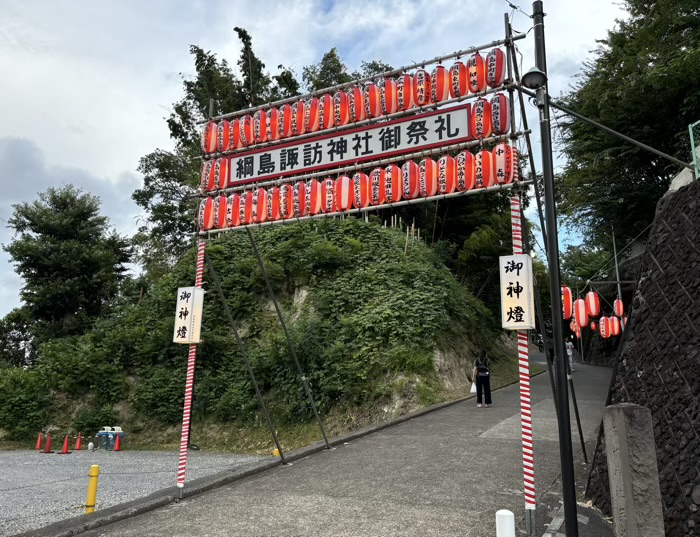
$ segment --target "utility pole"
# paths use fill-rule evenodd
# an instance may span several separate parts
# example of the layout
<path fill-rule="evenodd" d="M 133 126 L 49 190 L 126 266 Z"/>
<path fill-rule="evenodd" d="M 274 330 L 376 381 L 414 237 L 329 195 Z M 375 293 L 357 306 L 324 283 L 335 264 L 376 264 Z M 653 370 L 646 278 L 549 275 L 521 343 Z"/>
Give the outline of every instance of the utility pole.
<path fill-rule="evenodd" d="M 556 364 L 557 386 L 558 425 L 566 537 L 578 537 L 575 481 L 568 396 L 566 354 L 564 346 L 558 238 L 554 184 L 553 159 L 551 135 L 549 101 L 546 81 L 537 91 L 537 105 L 539 109 L 540 119 L 544 188 L 544 204 L 545 208 L 548 264 L 550 275 L 550 283 L 554 352 L 554 360 Z M 533 3 L 536 68 L 547 74 L 543 2 L 538 0 Z"/>

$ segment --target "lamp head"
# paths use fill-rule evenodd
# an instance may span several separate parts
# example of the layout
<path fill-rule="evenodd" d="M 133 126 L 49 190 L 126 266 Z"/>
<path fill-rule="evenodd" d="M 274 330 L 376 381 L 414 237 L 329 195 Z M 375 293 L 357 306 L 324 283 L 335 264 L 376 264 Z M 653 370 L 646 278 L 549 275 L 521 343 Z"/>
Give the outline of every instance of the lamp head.
<path fill-rule="evenodd" d="M 536 67 L 532 67 L 528 72 L 523 75 L 522 80 L 522 84 L 527 88 L 532 90 L 536 90 L 542 88 L 546 83 L 548 79 L 547 75 Z"/>

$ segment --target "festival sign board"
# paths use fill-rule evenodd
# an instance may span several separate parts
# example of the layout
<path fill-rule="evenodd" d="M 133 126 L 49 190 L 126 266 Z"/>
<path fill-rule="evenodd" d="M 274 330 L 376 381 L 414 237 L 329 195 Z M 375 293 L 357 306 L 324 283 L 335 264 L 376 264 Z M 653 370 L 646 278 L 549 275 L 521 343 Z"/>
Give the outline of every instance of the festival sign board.
<path fill-rule="evenodd" d="M 379 123 L 293 142 L 234 155 L 230 159 L 229 165 L 230 175 L 229 186 L 253 183 L 285 176 L 298 175 L 406 154 L 447 145 L 462 143 L 474 139 L 470 131 L 471 105 L 460 106 Z"/>
<path fill-rule="evenodd" d="M 173 342 L 182 344 L 199 343 L 200 339 L 203 304 L 204 290 L 198 287 L 186 287 L 177 289 L 177 303 L 175 317 L 175 323 L 173 335 Z"/>
<path fill-rule="evenodd" d="M 529 255 L 512 255 L 499 257 L 501 297 L 502 327 L 509 330 L 523 330 L 535 328 L 534 302 L 532 260 Z"/>

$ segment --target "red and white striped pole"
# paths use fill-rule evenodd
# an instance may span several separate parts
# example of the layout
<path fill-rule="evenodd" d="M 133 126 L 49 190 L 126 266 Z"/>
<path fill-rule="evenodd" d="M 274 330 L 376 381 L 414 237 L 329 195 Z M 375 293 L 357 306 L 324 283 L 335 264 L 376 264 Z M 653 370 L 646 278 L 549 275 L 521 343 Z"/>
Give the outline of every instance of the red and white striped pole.
<path fill-rule="evenodd" d="M 536 504 L 534 473 L 534 460 L 530 387 L 530 381 L 528 339 L 528 333 L 525 329 L 517 331 L 518 339 L 520 399 L 522 448 L 525 506 L 527 510 L 535 510 Z M 511 196 L 511 208 L 513 255 L 523 255 L 523 244 L 521 218 L 521 201 L 520 194 L 516 193 Z M 517 162 L 514 167 L 517 171 Z"/>
<path fill-rule="evenodd" d="M 185 480 L 191 416 L 192 397 L 195 368 L 197 344 L 191 343 L 189 346 L 189 351 L 187 367 L 181 438 L 177 477 L 178 496 L 182 499 L 182 491 L 184 487 Z M 195 286 L 201 289 L 204 266 L 205 242 L 201 240 L 198 245 L 196 276 Z"/>

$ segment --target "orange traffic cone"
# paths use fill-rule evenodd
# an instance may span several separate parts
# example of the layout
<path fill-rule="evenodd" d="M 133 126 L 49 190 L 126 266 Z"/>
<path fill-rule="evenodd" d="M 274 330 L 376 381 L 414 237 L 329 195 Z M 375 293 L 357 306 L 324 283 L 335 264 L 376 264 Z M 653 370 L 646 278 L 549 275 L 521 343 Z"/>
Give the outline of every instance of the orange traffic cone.
<path fill-rule="evenodd" d="M 120 439 L 121 435 L 118 433 L 117 433 L 114 446 L 113 451 L 120 451 Z"/>
<path fill-rule="evenodd" d="M 35 449 L 37 450 L 41 450 L 43 435 L 41 431 L 38 435 L 38 436 Z"/>
<path fill-rule="evenodd" d="M 58 452 L 58 454 L 69 454 L 73 452 L 68 451 L 68 447 L 69 439 L 68 435 L 66 435 L 64 441 L 63 448 L 61 452 Z"/>
<path fill-rule="evenodd" d="M 80 431 L 79 433 L 76 442 L 75 446 L 75 450 L 77 451 L 81 450 L 82 444 L 82 437 Z"/>
<path fill-rule="evenodd" d="M 47 434 L 45 446 L 44 451 L 41 453 L 53 453 L 53 451 L 51 449 L 51 433 Z"/>

